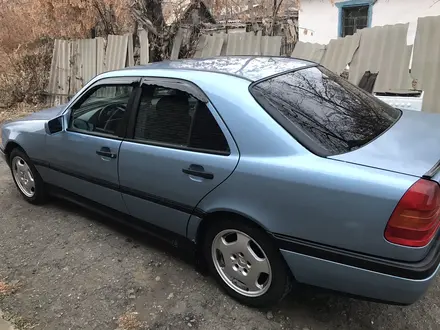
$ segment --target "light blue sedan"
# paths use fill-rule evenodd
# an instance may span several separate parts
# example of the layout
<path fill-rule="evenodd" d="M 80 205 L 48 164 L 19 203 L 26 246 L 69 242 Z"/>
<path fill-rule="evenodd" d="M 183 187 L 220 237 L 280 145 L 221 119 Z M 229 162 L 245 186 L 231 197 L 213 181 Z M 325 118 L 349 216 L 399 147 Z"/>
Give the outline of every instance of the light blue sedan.
<path fill-rule="evenodd" d="M 154 233 L 179 248 L 190 248 L 198 260 L 203 260 L 225 291 L 241 302 L 253 306 L 268 306 L 276 303 L 300 283 L 316 286 L 389 303 L 412 304 L 424 294 L 438 271 L 440 259 L 438 232 L 440 216 L 440 147 L 440 115 L 404 111 L 393 108 L 315 63 L 288 58 L 243 56 L 163 62 L 101 74 L 88 83 L 68 104 L 40 112 L 2 126 L 1 152 L 11 169 L 12 176 L 20 192 L 28 202 L 41 204 L 51 195 L 60 196 L 143 230 Z"/>

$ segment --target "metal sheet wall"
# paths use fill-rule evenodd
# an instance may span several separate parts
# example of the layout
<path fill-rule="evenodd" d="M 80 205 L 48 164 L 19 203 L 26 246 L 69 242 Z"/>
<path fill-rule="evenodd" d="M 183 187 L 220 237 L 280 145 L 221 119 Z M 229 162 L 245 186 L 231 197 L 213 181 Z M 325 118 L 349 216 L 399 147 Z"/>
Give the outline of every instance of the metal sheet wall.
<path fill-rule="evenodd" d="M 108 37 L 106 53 L 106 67 L 108 71 L 120 69 L 125 67 L 127 61 L 128 37 L 127 35 L 120 36 L 116 35 L 109 35 Z"/>
<path fill-rule="evenodd" d="M 411 75 L 414 79 L 414 87 L 425 91 L 423 106 L 424 111 L 440 113 L 440 16 L 435 17 L 426 17 L 418 19 L 418 24 L 414 46 L 414 51 L 411 70 Z"/>
<path fill-rule="evenodd" d="M 71 49 L 71 45 L 69 41 L 63 40 L 55 40 L 54 48 L 53 57 L 51 65 L 51 71 L 49 77 L 49 82 L 47 91 L 50 96 L 50 103 L 55 105 L 56 104 L 62 104 L 66 102 L 70 93 L 71 70 L 70 67 Z"/>
<path fill-rule="evenodd" d="M 343 38 L 331 40 L 327 47 L 324 55 L 320 63 L 327 68 L 340 75 L 352 60 L 355 53 L 359 47 L 360 41 L 360 33 L 355 33 L 354 35 Z"/>
<path fill-rule="evenodd" d="M 411 50 L 406 43 L 409 23 L 370 28 L 361 30 L 360 45 L 358 50 L 353 57 L 350 67 L 349 81 L 357 85 L 361 78 L 366 71 L 370 71 L 374 73 L 378 73 L 374 90 L 384 92 L 390 90 L 407 90 L 411 88 L 411 80 L 409 74 L 409 63 L 411 54 Z"/>
<path fill-rule="evenodd" d="M 146 30 L 142 30 L 139 32 L 140 46 L 140 64 L 143 65 L 148 64 L 149 62 L 149 42 L 148 33 Z"/>
<path fill-rule="evenodd" d="M 291 57 L 307 60 L 319 63 L 322 59 L 326 49 L 326 46 L 322 44 L 314 43 L 300 42 L 299 40 L 295 46 L 295 47 L 291 55 Z"/>

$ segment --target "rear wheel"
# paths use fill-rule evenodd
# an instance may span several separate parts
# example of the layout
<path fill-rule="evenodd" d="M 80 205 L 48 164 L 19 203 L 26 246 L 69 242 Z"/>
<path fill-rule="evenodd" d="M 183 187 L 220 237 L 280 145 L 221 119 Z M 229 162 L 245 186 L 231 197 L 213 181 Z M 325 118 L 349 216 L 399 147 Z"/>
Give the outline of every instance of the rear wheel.
<path fill-rule="evenodd" d="M 240 302 L 250 306 L 261 307 L 267 307 L 277 303 L 291 290 L 292 282 L 291 275 L 279 251 L 266 232 L 259 228 L 240 221 L 226 219 L 214 222 L 208 229 L 205 238 L 204 245 L 205 257 L 211 272 L 226 292 Z"/>
<path fill-rule="evenodd" d="M 44 189 L 44 184 L 38 172 L 26 154 L 20 149 L 16 148 L 11 153 L 9 158 L 10 160 L 10 167 L 14 181 L 19 191 L 25 200 L 33 204 L 42 204 L 46 199 L 46 193 Z"/>

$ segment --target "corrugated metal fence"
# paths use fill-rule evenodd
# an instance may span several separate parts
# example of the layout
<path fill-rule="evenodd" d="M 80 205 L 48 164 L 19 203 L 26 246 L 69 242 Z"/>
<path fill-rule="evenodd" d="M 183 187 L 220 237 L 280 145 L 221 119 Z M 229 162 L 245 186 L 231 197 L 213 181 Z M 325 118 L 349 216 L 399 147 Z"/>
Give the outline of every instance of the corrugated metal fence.
<path fill-rule="evenodd" d="M 225 55 L 271 55 L 280 56 L 282 41 L 282 36 L 262 36 L 261 31 L 256 34 L 252 32 L 223 34 L 225 33 L 202 36 L 199 40 L 194 58 L 204 58 Z"/>
<path fill-rule="evenodd" d="M 97 74 L 108 71 L 135 65 L 134 56 L 133 38 L 130 33 L 122 36 L 110 35 L 106 40 L 102 38 L 79 40 L 56 40 L 55 43 L 49 82 L 47 90 L 52 104 L 65 103 L 68 97 L 73 95 L 92 78 Z M 270 37 L 252 33 L 218 33 L 211 35 L 202 35 L 199 40 L 194 58 L 203 58 L 222 55 L 280 55 L 282 38 L 278 36 Z M 149 64 L 149 48 L 148 33 L 142 29 L 139 34 L 140 47 L 138 64 Z M 185 38 L 185 33 L 182 29 L 175 38 L 171 55 L 171 59 L 178 59 L 180 48 Z"/>
<path fill-rule="evenodd" d="M 357 85 L 366 71 L 378 74 L 374 88 L 374 92 L 401 91 L 406 91 L 414 89 L 424 91 L 424 100 L 423 107 L 424 111 L 440 113 L 440 48 L 437 41 L 440 40 L 440 16 L 419 18 L 416 36 L 414 45 L 407 45 L 407 33 L 409 24 L 390 25 L 359 30 L 355 35 L 333 40 L 327 45 L 298 42 L 293 50 L 292 57 L 305 59 L 320 63 L 340 75 L 349 64 L 349 81 Z"/>
<path fill-rule="evenodd" d="M 131 34 L 120 36 L 109 36 L 107 40 L 101 38 L 78 40 L 55 40 L 52 62 L 47 92 L 50 96 L 50 102 L 54 104 L 66 103 L 68 97 L 73 95 L 78 91 L 90 80 L 98 74 L 107 71 L 114 70 L 134 65 L 133 46 L 133 40 Z M 148 54 L 144 53 L 141 47 L 141 59 L 148 58 Z"/>
<path fill-rule="evenodd" d="M 419 18 L 414 47 L 406 44 L 408 24 L 399 24 L 360 30 L 355 35 L 330 41 L 328 45 L 314 44 L 298 42 L 293 51 L 292 56 L 320 63 L 340 75 L 349 64 L 349 81 L 357 85 L 366 70 L 378 74 L 374 91 L 379 92 L 418 89 L 425 90 L 423 107 L 425 111 L 440 113 L 440 48 L 435 40 L 440 40 L 440 16 Z M 47 91 L 51 98 L 52 103 L 64 103 L 68 96 L 72 95 L 97 74 L 134 65 L 133 40 L 131 33 L 121 36 L 109 36 L 107 40 L 101 38 L 69 41 L 56 39 L 54 50 L 49 83 Z M 282 44 L 282 37 L 270 37 L 250 32 L 231 33 L 227 34 L 223 32 L 200 36 L 194 58 L 204 58 L 222 55 L 280 55 Z M 149 60 L 149 51 L 148 34 L 142 30 L 139 34 L 140 44 L 138 64 L 147 64 Z M 179 31 L 174 42 L 171 56 L 173 60 L 179 57 L 180 47 L 185 39 L 185 31 Z"/>

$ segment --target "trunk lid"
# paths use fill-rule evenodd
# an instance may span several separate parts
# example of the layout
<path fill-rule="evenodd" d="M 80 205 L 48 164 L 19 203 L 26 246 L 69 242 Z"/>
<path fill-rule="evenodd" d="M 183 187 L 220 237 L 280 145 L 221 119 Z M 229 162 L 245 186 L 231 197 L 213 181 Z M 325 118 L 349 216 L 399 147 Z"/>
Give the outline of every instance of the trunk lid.
<path fill-rule="evenodd" d="M 401 118 L 391 127 L 380 136 L 366 145 L 356 150 L 347 153 L 328 157 L 333 159 L 386 170 L 419 177 L 425 176 L 430 177 L 434 176 L 436 173 L 435 169 L 440 159 L 440 115 L 407 110 L 403 110 Z"/>

